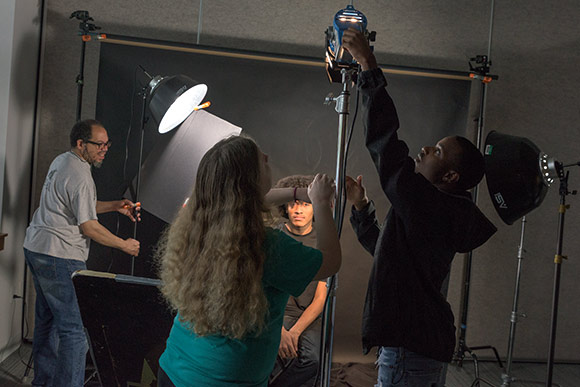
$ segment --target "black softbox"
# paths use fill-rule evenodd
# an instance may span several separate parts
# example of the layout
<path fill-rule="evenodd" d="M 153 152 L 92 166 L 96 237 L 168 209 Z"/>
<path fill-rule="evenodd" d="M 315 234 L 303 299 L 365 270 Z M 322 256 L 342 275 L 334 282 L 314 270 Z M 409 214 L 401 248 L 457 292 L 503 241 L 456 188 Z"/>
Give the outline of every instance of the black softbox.
<path fill-rule="evenodd" d="M 506 135 L 493 131 L 486 137 L 484 154 L 486 173 L 486 179 L 489 193 L 495 208 L 502 220 L 509 225 L 539 206 L 542 202 L 553 179 L 553 166 L 548 165 L 554 161 L 541 152 L 538 147 L 526 138 Z"/>

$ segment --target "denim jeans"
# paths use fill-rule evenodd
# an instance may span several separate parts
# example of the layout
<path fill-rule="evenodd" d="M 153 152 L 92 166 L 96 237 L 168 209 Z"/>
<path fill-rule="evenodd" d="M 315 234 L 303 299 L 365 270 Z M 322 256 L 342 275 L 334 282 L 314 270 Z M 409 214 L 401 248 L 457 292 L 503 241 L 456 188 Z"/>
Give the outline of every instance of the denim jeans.
<path fill-rule="evenodd" d="M 302 387 L 306 386 L 310 387 L 314 385 L 318 371 L 319 366 L 321 331 L 321 319 L 314 321 L 302 334 L 299 339 L 298 346 L 298 357 L 290 360 L 286 359 L 281 360 L 286 367 L 282 370 L 277 361 L 273 372 L 278 375 L 274 380 L 269 383 L 269 387 Z M 291 318 L 286 316 L 284 319 L 284 327 L 289 330 L 296 322 L 298 318 Z"/>
<path fill-rule="evenodd" d="M 401 347 L 381 347 L 379 350 L 379 357 L 376 363 L 379 369 L 378 376 L 378 384 L 374 387 L 397 387 L 401 386 L 410 387 L 444 387 L 440 382 L 440 378 L 444 363 L 415 353 L 407 350 Z"/>
<path fill-rule="evenodd" d="M 88 347 L 76 295 L 71 278 L 72 273 L 77 270 L 86 269 L 86 265 L 83 261 L 59 258 L 34 252 L 24 249 L 26 262 L 32 274 L 36 292 L 35 321 L 33 344 L 34 374 L 32 386 L 76 387 L 83 386 L 86 356 Z"/>

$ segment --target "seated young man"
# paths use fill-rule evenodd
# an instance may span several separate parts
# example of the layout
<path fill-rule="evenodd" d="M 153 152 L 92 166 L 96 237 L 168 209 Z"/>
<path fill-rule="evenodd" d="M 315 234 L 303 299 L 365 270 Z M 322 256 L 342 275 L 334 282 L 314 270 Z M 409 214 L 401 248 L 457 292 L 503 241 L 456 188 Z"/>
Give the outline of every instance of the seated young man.
<path fill-rule="evenodd" d="M 284 322 L 281 333 L 281 340 L 278 354 L 279 358 L 272 374 L 270 387 L 294 386 L 312 386 L 318 372 L 321 329 L 321 320 L 320 316 L 323 309 L 327 293 L 326 283 L 322 281 L 313 281 L 299 297 L 290 296 L 285 311 Z M 285 233 L 307 246 L 315 247 L 316 241 L 312 204 L 300 200 L 294 200 L 278 207 L 279 214 L 287 220 L 279 226 Z M 295 175 L 280 179 L 273 188 L 284 188 L 288 187 L 305 188 L 312 182 L 314 176 L 305 176 Z"/>

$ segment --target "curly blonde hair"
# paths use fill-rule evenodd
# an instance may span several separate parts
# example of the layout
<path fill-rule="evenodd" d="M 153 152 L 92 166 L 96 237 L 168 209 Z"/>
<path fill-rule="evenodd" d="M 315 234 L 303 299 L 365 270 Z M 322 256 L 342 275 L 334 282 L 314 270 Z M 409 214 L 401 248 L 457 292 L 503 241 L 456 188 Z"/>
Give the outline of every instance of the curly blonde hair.
<path fill-rule="evenodd" d="M 253 140 L 242 136 L 234 136 L 218 142 L 205 154 L 200 163 L 193 192 L 188 202 L 161 240 L 157 254 L 160 266 L 160 277 L 163 282 L 162 293 L 171 306 L 178 311 L 182 322 L 190 323 L 195 333 L 200 336 L 216 334 L 236 339 L 242 338 L 248 334 L 258 333 L 264 328 L 268 305 L 262 286 L 262 278 L 265 255 L 262 247 L 265 240 L 265 229 L 263 214 L 266 210 L 260 188 L 260 174 L 259 149 Z"/>

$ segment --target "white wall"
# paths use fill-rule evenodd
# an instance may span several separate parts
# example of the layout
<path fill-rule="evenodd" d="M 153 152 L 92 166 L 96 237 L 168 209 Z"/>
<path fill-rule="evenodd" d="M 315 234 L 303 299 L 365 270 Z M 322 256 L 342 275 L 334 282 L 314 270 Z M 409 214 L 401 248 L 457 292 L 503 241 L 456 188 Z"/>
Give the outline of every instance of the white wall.
<path fill-rule="evenodd" d="M 13 296 L 22 296 L 23 290 L 24 259 L 22 245 L 28 221 L 33 139 L 35 128 L 34 120 L 37 91 L 37 75 L 39 51 L 42 0 L 1 0 L 0 6 L 0 93 L 0 232 L 8 233 L 5 243 L 5 249 L 0 252 L 0 327 L 0 361 L 6 358 L 19 345 L 21 334 L 22 300 Z"/>

